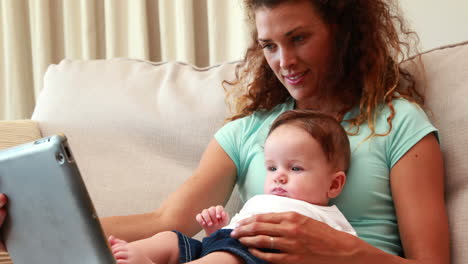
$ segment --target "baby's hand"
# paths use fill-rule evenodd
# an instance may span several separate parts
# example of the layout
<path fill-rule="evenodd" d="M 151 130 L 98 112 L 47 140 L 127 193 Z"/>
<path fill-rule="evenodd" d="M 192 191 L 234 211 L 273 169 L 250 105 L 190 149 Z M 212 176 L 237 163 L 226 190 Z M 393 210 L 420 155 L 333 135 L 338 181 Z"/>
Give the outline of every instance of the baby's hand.
<path fill-rule="evenodd" d="M 205 231 L 207 237 L 219 229 L 227 225 L 229 221 L 229 214 L 224 210 L 223 206 L 219 205 L 217 206 L 213 206 L 207 209 L 204 209 L 201 213 L 197 214 L 196 219 L 197 221 L 203 228 Z"/>

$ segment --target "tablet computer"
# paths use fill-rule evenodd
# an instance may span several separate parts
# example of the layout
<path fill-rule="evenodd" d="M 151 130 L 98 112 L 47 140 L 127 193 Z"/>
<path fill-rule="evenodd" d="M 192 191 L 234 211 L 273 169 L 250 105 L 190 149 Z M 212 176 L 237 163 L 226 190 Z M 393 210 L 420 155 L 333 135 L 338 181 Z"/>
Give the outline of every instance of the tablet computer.
<path fill-rule="evenodd" d="M 110 249 L 96 213 L 69 146 L 65 135 L 53 135 L 36 141 L 0 151 L 0 193 L 4 193 L 8 196 L 7 215 L 1 232 L 8 251 L 14 263 L 83 264 L 109 264 L 116 263 Z"/>

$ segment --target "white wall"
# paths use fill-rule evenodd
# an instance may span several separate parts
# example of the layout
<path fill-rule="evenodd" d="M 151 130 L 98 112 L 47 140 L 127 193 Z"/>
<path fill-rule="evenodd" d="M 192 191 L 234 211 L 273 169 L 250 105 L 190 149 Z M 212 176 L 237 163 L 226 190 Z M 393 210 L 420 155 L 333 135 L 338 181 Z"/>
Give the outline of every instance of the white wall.
<path fill-rule="evenodd" d="M 464 41 L 468 41 L 468 0 L 400 0 L 400 5 L 405 15 L 413 30 L 417 32 L 420 38 L 422 51 L 427 50 L 444 45 L 451 44 Z"/>

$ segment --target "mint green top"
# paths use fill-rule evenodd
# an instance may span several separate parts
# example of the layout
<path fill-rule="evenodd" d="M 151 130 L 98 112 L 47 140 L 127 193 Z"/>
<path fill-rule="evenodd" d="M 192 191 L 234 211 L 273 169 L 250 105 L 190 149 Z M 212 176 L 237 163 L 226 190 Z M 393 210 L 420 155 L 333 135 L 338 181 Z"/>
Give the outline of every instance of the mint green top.
<path fill-rule="evenodd" d="M 406 152 L 426 135 L 434 131 L 437 137 L 437 130 L 431 123 L 422 109 L 417 105 L 403 99 L 398 99 L 393 101 L 396 114 L 392 122 L 393 127 L 389 135 L 383 137 L 377 136 L 365 141 L 363 140 L 371 133 L 366 124 L 361 125 L 359 134 L 355 136 L 349 136 L 351 151 L 351 165 L 348 171 L 346 185 L 339 197 L 330 202 L 340 209 L 356 231 L 359 237 L 378 248 L 396 255 L 403 255 L 392 196 L 390 186 L 390 170 Z M 272 122 L 283 112 L 294 108 L 294 100 L 291 98 L 284 103 L 277 106 L 269 112 L 259 111 L 251 115 L 228 123 L 215 134 L 215 138 L 236 165 L 237 169 L 237 182 L 241 194 L 241 198 L 244 202 L 255 195 L 263 193 L 263 185 L 266 174 L 264 164 L 263 145 Z M 376 133 L 385 133 L 388 129 L 387 118 L 391 112 L 386 106 L 380 113 L 376 121 Z M 345 115 L 345 119 L 354 113 L 351 111 Z M 347 123 L 342 121 L 342 126 L 347 127 Z"/>

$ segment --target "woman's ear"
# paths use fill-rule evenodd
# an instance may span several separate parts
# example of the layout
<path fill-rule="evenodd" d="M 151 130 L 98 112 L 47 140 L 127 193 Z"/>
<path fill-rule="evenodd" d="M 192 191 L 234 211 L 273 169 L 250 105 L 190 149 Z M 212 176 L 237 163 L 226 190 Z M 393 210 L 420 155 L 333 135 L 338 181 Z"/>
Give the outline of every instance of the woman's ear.
<path fill-rule="evenodd" d="M 346 181 L 346 174 L 342 171 L 337 171 L 339 172 L 335 172 L 332 176 L 332 180 L 329 189 L 327 193 L 329 198 L 331 199 L 337 197 L 341 192 L 342 191 Z"/>

